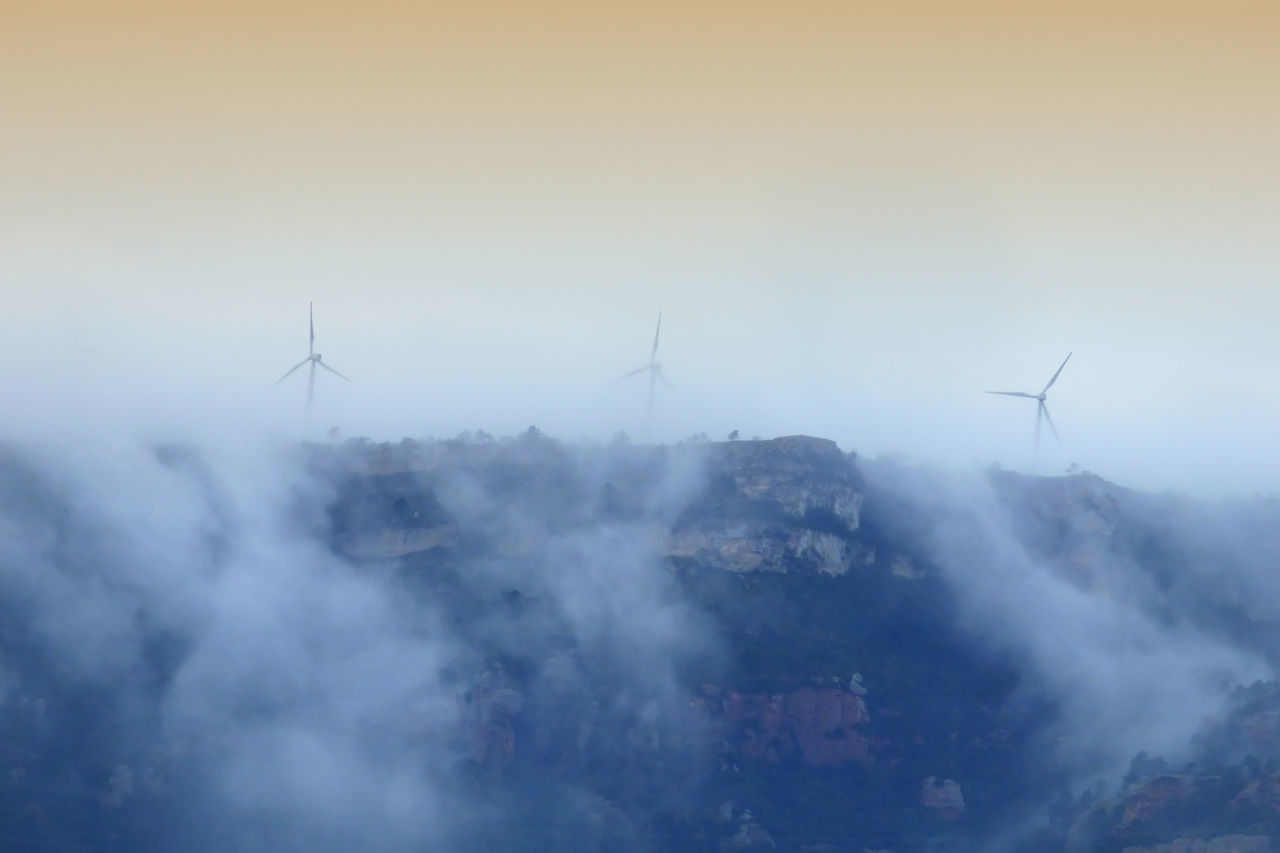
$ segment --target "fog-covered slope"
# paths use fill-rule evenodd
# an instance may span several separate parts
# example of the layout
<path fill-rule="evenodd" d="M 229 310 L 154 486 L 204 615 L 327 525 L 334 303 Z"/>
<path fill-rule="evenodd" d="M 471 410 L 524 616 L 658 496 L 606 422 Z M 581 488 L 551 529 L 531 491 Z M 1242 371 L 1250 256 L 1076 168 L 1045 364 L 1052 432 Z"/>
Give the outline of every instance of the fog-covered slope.
<path fill-rule="evenodd" d="M 0 843 L 13 849 L 234 850 L 1086 850 L 1175 843 L 1255 850 L 1280 829 L 1280 787 L 1274 777 L 1280 692 L 1270 681 L 1277 656 L 1275 579 L 1280 507 L 1266 499 L 1215 503 L 1132 492 L 1087 475 L 1041 479 L 997 471 L 960 474 L 858 458 L 816 438 L 652 446 L 564 444 L 532 431 L 518 438 L 343 445 L 11 447 L 0 462 Z"/>

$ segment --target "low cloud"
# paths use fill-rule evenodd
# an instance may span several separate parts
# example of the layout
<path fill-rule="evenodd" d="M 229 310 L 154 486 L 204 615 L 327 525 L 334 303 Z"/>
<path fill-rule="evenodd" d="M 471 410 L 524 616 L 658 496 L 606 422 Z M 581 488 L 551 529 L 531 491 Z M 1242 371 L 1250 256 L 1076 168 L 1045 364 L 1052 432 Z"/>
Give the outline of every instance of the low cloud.
<path fill-rule="evenodd" d="M 1189 758 L 1192 734 L 1223 710 L 1232 686 L 1273 676 L 1273 661 L 1238 620 L 1209 618 L 1220 613 L 1203 594 L 1193 602 L 1185 592 L 1193 588 L 1204 594 L 1208 576 L 1220 590 L 1210 595 L 1226 602 L 1234 585 L 1257 586 L 1265 581 L 1253 573 L 1259 561 L 1222 561 L 1221 544 L 1250 542 L 1239 520 L 1234 534 L 1169 530 L 1169 505 L 1151 513 L 1153 498 L 1125 491 L 1090 476 L 1046 479 L 992 472 L 946 473 L 877 462 L 866 467 L 873 488 L 926 509 L 927 526 L 920 533 L 924 548 L 958 594 L 961 624 L 993 648 L 1018 660 L 1023 680 L 1017 697 L 1052 709 L 1043 729 L 1043 757 L 1072 772 L 1079 783 L 1115 779 L 1140 749 L 1175 760 Z M 1159 542 L 1162 552 L 1145 555 L 1139 545 Z M 1159 499 L 1186 507 L 1204 506 L 1184 499 Z M 1150 524 L 1146 538 L 1131 529 Z"/>
<path fill-rule="evenodd" d="M 606 448 L 568 450 L 546 445 L 524 457 L 520 442 L 501 443 L 496 468 L 521 474 L 548 457 L 565 468 L 544 495 L 489 479 L 446 459 L 411 476 L 473 540 L 456 552 L 447 584 L 426 564 L 355 563 L 336 554 L 328 540 L 339 483 L 298 446 L 263 441 L 234 446 L 50 445 L 7 448 L 0 463 L 0 589 L 6 640 L 0 649 L 0 714 L 26 743 L 25 752 L 5 759 L 21 780 L 8 792 L 45 810 L 27 829 L 72 844 L 111 835 L 133 849 L 463 849 L 469 846 L 543 846 L 555 831 L 577 838 L 641 838 L 626 811 L 632 792 L 588 790 L 555 769 L 597 761 L 672 727 L 690 726 L 677 669 L 693 656 L 714 654 L 713 638 L 678 601 L 660 559 L 663 529 L 699 481 L 693 462 L 666 457 L 620 515 L 602 506 L 613 463 Z M 545 780 L 521 779 L 501 740 L 518 737 L 548 762 Z M 513 713 L 526 705 L 539 711 L 540 724 L 519 728 Z"/>

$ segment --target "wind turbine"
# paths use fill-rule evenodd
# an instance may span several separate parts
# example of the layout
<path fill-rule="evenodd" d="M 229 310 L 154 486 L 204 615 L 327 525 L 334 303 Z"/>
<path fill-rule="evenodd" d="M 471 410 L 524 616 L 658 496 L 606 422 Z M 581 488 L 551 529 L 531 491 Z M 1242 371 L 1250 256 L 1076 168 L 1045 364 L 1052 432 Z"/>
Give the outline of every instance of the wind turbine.
<path fill-rule="evenodd" d="M 314 394 L 314 383 L 317 365 L 318 366 L 333 373 L 346 381 L 351 381 L 338 371 L 322 361 L 322 356 L 314 350 L 315 335 L 314 330 L 313 305 L 309 302 L 309 324 L 310 328 L 309 347 L 309 356 L 288 370 L 274 385 L 278 385 L 291 374 L 306 364 L 310 363 L 307 400 L 308 410 L 310 410 Z"/>
<path fill-rule="evenodd" d="M 991 394 L 1027 398 L 1037 400 L 1037 409 L 1034 444 L 1034 448 L 1038 453 L 1042 421 L 1047 422 L 1056 439 L 1060 440 L 1048 411 L 1045 401 L 1048 390 L 1054 385 L 1073 352 L 1070 352 L 1045 386 L 1037 395 L 1024 392 L 998 391 L 989 391 L 985 393 Z"/>
<path fill-rule="evenodd" d="M 662 313 L 660 310 L 652 347 L 650 359 L 648 364 L 630 372 L 616 380 L 614 385 L 631 377 L 645 372 L 649 372 L 649 385 L 647 411 L 648 415 L 652 414 L 655 386 L 656 382 L 660 380 L 670 388 L 675 390 L 662 371 L 662 364 L 656 361 L 656 353 L 658 348 L 662 317 Z"/>

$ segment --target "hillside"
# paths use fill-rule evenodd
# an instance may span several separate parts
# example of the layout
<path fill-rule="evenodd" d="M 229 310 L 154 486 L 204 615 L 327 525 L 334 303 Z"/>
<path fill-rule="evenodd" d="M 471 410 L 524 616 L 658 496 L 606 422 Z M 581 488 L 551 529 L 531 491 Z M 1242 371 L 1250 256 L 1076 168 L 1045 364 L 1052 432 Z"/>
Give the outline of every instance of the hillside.
<path fill-rule="evenodd" d="M 670 446 L 564 445 L 533 430 L 516 439 L 289 446 L 244 460 L 181 445 L 139 449 L 110 463 L 10 448 L 0 460 L 0 716 L 0 842 L 15 849 L 164 850 L 286 849 L 523 850 L 1266 850 L 1280 834 L 1280 686 L 1270 680 L 1278 653 L 1274 591 L 1280 507 L 1266 498 L 1213 503 L 1130 491 L 1087 474 L 1041 479 L 996 470 L 964 475 L 857 457 L 822 439 L 801 437 Z"/>

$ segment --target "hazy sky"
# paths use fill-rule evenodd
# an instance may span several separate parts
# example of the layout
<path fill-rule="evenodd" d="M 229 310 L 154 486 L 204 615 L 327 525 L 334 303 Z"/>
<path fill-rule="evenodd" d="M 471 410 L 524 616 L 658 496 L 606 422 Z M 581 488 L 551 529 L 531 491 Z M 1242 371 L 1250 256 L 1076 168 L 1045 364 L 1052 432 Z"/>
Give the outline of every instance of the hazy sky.
<path fill-rule="evenodd" d="M 1277 311 L 1280 262 L 1280 6 L 1273 2 L 838 2 L 570 3 L 0 2 L 0 247 L 5 303 L 0 315 L 0 385 L 7 433 L 125 421 L 157 429 L 193 422 L 300 426 L 306 378 L 270 384 L 306 353 L 306 303 L 316 300 L 318 349 L 355 382 L 318 377 L 316 423 L 383 438 L 537 426 L 564 437 L 643 431 L 645 387 L 608 384 L 646 359 L 658 309 L 666 312 L 661 357 L 681 395 L 660 397 L 654 436 L 814 433 L 868 455 L 891 451 L 953 463 L 1028 464 L 1033 404 L 983 395 L 983 389 L 1038 390 L 1069 350 L 1076 352 L 1049 400 L 1064 445 L 1044 447 L 1040 468 L 1057 472 L 1072 462 L 1128 484 L 1197 491 L 1280 489 Z"/>

